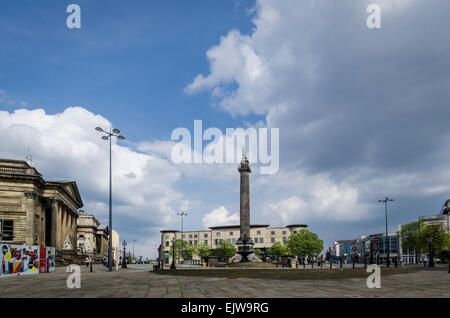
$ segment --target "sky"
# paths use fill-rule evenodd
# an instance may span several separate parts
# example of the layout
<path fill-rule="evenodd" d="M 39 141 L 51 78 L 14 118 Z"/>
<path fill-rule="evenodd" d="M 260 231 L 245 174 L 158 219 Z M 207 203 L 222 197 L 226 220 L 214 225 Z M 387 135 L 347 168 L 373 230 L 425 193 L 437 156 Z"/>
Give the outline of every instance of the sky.
<path fill-rule="evenodd" d="M 250 176 L 251 222 L 275 226 L 302 223 L 322 238 L 326 248 L 337 240 L 384 232 L 384 206 L 377 201 L 387 196 L 394 199 L 389 208 L 389 231 L 397 230 L 398 225 L 417 220 L 422 215 L 438 214 L 450 193 L 448 157 L 450 153 L 450 69 L 448 32 L 450 3 L 445 0 L 350 0 L 330 1 L 320 0 L 148 1 L 22 0 L 12 2 L 1 0 L 0 8 L 0 158 L 25 159 L 29 148 L 35 165 L 47 180 L 76 180 L 82 197 L 85 211 L 94 214 L 104 226 L 108 221 L 108 147 L 94 127 L 118 127 L 127 140 L 113 143 L 113 228 L 119 232 L 120 240 L 135 241 L 136 254 L 154 258 L 162 229 L 180 230 L 180 218 L 175 214 L 185 209 L 184 230 L 201 230 L 211 226 L 237 224 L 239 219 L 239 175 L 236 164 L 176 163 L 171 159 L 171 133 L 180 126 L 193 132 L 195 120 L 202 120 L 204 128 L 279 128 L 279 170 L 272 174 L 260 174 L 256 168 Z M 81 29 L 68 29 L 66 7 L 73 2 L 81 7 Z M 374 3 L 381 7 L 381 29 L 368 29 L 366 7 Z"/>

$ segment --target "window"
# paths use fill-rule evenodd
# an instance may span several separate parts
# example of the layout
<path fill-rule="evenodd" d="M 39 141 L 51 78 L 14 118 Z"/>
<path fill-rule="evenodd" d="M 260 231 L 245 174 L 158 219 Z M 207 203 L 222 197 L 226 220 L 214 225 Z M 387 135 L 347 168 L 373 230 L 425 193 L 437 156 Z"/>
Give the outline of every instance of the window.
<path fill-rule="evenodd" d="M 218 243 L 218 239 L 214 239 L 216 240 L 214 241 L 216 246 Z"/>
<path fill-rule="evenodd" d="M 167 235 L 166 234 L 165 239 L 169 239 L 169 235 Z"/>
<path fill-rule="evenodd" d="M 236 238 L 233 238 L 232 241 L 232 243 L 236 243 L 237 239 L 236 241 Z"/>
<path fill-rule="evenodd" d="M 80 235 L 78 239 L 78 246 L 80 247 L 84 247 L 85 245 L 85 239 L 84 235 Z"/>
<path fill-rule="evenodd" d="M 185 234 L 183 234 L 182 236 L 183 240 L 185 238 Z"/>
<path fill-rule="evenodd" d="M 189 243 L 189 245 L 192 245 L 192 240 L 190 240 Z"/>
<path fill-rule="evenodd" d="M 283 243 L 286 243 L 286 239 L 287 241 L 286 237 L 283 237 Z"/>
<path fill-rule="evenodd" d="M 197 238 L 197 234 L 194 234 L 194 238 Z"/>
<path fill-rule="evenodd" d="M 233 234 L 233 232 L 230 232 L 230 236 L 234 235 Z"/>
<path fill-rule="evenodd" d="M 208 234 L 204 234 L 204 238 L 207 238 L 208 236 Z"/>
<path fill-rule="evenodd" d="M 189 238 L 192 238 L 192 234 L 191 235 L 190 233 Z"/>
<path fill-rule="evenodd" d="M 194 244 L 196 245 L 197 244 L 197 240 L 194 240 Z"/>
<path fill-rule="evenodd" d="M 264 239 L 262 238 L 260 238 L 260 243 L 264 243 Z"/>
<path fill-rule="evenodd" d="M 217 232 L 216 236 L 220 236 L 220 232 Z"/>
<path fill-rule="evenodd" d="M 14 221 L 12 220 L 3 220 L 3 221 L 2 225 L 0 222 L 0 224 L 2 227 L 0 230 L 1 235 L 3 240 L 6 241 L 13 241 L 14 237 Z"/>
<path fill-rule="evenodd" d="M 167 240 L 165 243 L 166 248 L 167 247 L 169 247 L 169 242 Z"/>
<path fill-rule="evenodd" d="M 271 239 L 271 243 L 274 243 L 275 242 L 275 238 L 273 236 Z"/>
<path fill-rule="evenodd" d="M 282 234 L 285 235 L 286 235 L 286 231 L 282 231 Z"/>
<path fill-rule="evenodd" d="M 293 234 L 297 234 L 297 230 L 295 230 L 294 229 Z"/>
<path fill-rule="evenodd" d="M 261 231 L 259 229 L 257 232 L 257 235 L 260 235 L 261 233 Z"/>
<path fill-rule="evenodd" d="M 204 243 L 207 244 L 208 244 L 208 240 L 204 240 Z"/>
<path fill-rule="evenodd" d="M 258 243 L 258 238 L 255 238 L 255 243 Z"/>
<path fill-rule="evenodd" d="M 219 243 L 222 243 L 224 241 L 221 239 L 219 239 Z"/>
<path fill-rule="evenodd" d="M 271 235 L 275 235 L 275 231 L 271 231 Z"/>
<path fill-rule="evenodd" d="M 227 240 L 228 243 L 231 243 L 231 239 L 229 237 Z"/>

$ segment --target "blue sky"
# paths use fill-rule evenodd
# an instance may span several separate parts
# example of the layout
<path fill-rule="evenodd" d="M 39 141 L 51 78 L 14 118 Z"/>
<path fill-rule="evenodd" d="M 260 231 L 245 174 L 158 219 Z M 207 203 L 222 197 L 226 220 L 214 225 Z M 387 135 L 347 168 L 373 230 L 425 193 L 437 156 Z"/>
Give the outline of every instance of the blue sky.
<path fill-rule="evenodd" d="M 239 211 L 239 176 L 235 164 L 174 164 L 170 157 L 170 135 L 176 127 L 185 127 L 192 131 L 195 118 L 203 120 L 203 128 L 271 127 L 280 128 L 280 170 L 274 175 L 261 175 L 256 172 L 251 175 L 251 222 L 281 226 L 290 223 L 305 223 L 329 245 L 336 241 L 384 231 L 384 208 L 377 201 L 389 195 L 395 199 L 390 209 L 389 230 L 397 230 L 398 224 L 417 220 L 419 216 L 438 213 L 450 193 L 448 164 L 450 127 L 447 123 L 450 112 L 450 45 L 447 40 L 450 23 L 443 13 L 450 11 L 450 3 L 445 0 L 434 0 L 432 6 L 420 0 L 302 1 L 295 0 L 175 1 L 31 1 L 0 1 L 0 157 L 24 159 L 30 147 L 37 168 L 48 179 L 72 179 L 77 181 L 88 213 L 94 213 L 104 225 L 107 221 L 107 147 L 93 127 L 114 124 L 128 139 L 114 147 L 114 226 L 125 240 L 137 239 L 136 247 L 148 256 L 154 256 L 160 229 L 179 229 L 180 221 L 176 214 L 182 208 L 189 210 L 184 227 L 189 230 L 202 229 L 212 225 L 236 223 Z M 382 29 L 368 29 L 366 7 L 373 3 L 381 5 Z M 81 29 L 68 29 L 66 8 L 71 2 L 81 6 Z"/>

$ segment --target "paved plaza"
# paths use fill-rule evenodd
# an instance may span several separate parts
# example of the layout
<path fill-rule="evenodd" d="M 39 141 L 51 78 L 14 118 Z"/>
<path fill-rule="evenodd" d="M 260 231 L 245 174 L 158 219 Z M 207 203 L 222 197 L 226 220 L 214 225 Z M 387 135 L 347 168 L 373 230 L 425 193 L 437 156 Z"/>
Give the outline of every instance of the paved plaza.
<path fill-rule="evenodd" d="M 241 278 L 197 277 L 162 275 L 151 272 L 150 265 L 130 265 L 128 269 L 111 273 L 107 273 L 105 266 L 97 265 L 91 274 L 85 266 L 81 266 L 81 289 L 69 289 L 66 285 L 66 281 L 70 273 L 66 273 L 64 267 L 58 267 L 56 271 L 48 274 L 28 275 L 17 277 L 5 277 L 0 280 L 0 297 L 7 297 L 141 297 L 164 298 L 194 298 L 217 297 L 234 298 L 238 295 L 244 295 L 251 298 L 256 297 L 271 297 L 278 298 L 301 297 L 450 297 L 450 274 L 445 270 L 420 270 L 413 273 L 389 275 L 384 280 L 382 276 L 380 289 L 369 289 L 366 285 L 366 279 L 360 278 L 345 279 L 303 280 L 288 280 Z"/>

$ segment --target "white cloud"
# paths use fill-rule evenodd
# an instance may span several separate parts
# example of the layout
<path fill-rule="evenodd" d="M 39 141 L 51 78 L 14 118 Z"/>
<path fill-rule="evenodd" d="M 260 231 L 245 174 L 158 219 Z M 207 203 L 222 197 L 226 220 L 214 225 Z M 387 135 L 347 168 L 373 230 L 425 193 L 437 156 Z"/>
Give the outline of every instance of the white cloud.
<path fill-rule="evenodd" d="M 239 214 L 229 212 L 224 206 L 220 206 L 220 207 L 213 210 L 209 213 L 205 214 L 202 218 L 202 223 L 204 228 L 208 228 L 213 226 L 234 225 L 239 224 L 240 218 L 239 219 Z"/>
<path fill-rule="evenodd" d="M 109 160 L 108 143 L 101 139 L 101 134 L 93 129 L 98 126 L 108 129 L 111 123 L 101 115 L 97 115 L 81 107 L 69 107 L 59 114 L 48 114 L 42 109 L 31 110 L 19 109 L 12 113 L 0 111 L 0 134 L 2 141 L 0 145 L 0 158 L 24 159 L 30 147 L 36 167 L 47 180 L 76 180 L 81 193 L 87 213 L 95 212 L 96 216 L 106 224 L 107 216 L 107 207 L 103 202 L 107 202 L 109 185 Z M 181 174 L 164 158 L 136 152 L 128 146 L 127 142 L 118 142 L 114 138 L 112 147 L 113 169 L 113 228 L 118 229 L 120 235 L 126 231 L 130 234 L 139 232 L 146 226 L 164 227 L 175 221 L 178 208 L 186 202 L 182 194 L 173 189 L 173 184 L 180 179 Z M 132 230 L 128 224 L 134 224 Z"/>

